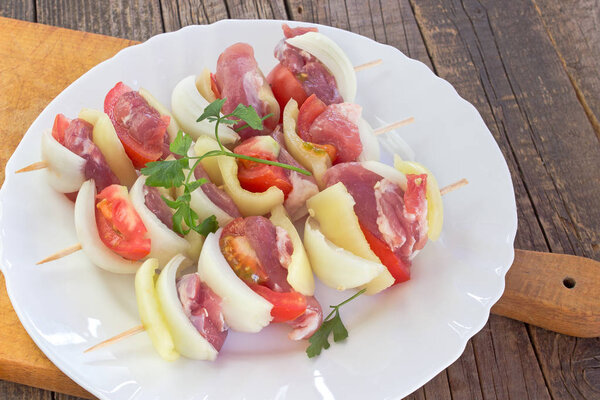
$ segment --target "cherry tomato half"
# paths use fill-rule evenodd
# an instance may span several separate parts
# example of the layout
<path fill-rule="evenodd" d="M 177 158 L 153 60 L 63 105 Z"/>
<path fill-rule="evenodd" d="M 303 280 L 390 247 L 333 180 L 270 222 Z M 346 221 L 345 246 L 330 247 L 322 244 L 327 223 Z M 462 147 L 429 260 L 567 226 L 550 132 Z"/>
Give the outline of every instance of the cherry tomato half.
<path fill-rule="evenodd" d="M 289 69 L 280 64 L 279 64 L 267 75 L 267 80 L 280 107 L 281 111 L 281 119 L 282 117 L 284 108 L 290 99 L 292 98 L 297 102 L 299 107 L 302 105 L 307 98 L 307 95 L 300 82 Z"/>
<path fill-rule="evenodd" d="M 254 193 L 261 193 L 273 186 L 278 187 L 283 193 L 286 199 L 293 187 L 282 167 L 269 165 L 246 160 L 238 159 L 238 177 L 240 184 L 244 189 Z M 240 154 L 271 161 L 276 161 L 275 155 L 266 151 L 258 146 L 262 137 L 254 137 L 247 140 L 235 148 L 234 152 Z"/>
<path fill-rule="evenodd" d="M 150 251 L 151 241 L 146 237 L 147 231 L 141 219 L 131 203 L 126 187 L 114 184 L 107 187 L 97 195 L 96 214 L 96 222 L 99 234 L 101 239 L 104 244 L 116 253 L 125 258 L 131 260 L 139 260 L 148 255 Z"/>

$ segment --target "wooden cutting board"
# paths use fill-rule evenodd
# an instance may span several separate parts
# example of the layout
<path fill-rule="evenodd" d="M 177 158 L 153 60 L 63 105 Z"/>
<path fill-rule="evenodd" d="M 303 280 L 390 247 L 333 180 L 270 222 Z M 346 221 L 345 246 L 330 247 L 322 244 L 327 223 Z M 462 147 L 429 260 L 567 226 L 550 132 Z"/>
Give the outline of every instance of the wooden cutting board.
<path fill-rule="evenodd" d="M 0 17 L 0 127 L 0 135 L 3 139 L 0 148 L 1 178 L 4 182 L 4 168 L 8 159 L 32 122 L 50 101 L 72 82 L 96 64 L 114 55 L 121 49 L 137 42 L 14 20 Z M 515 261 L 507 276 L 505 293 L 499 302 L 492 308 L 492 312 L 570 335 L 589 337 L 600 336 L 600 263 L 580 257 L 516 250 Z M 36 346 L 24 330 L 11 305 L 5 289 L 4 277 L 0 274 L 0 378 L 28 385 L 87 398 L 94 398 L 57 369 Z"/>

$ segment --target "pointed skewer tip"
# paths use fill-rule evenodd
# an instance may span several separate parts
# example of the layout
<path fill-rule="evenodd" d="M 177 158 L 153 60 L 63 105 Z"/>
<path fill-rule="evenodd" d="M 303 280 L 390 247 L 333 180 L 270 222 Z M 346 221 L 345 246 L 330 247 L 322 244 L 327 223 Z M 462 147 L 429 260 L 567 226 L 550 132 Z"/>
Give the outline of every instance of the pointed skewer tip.
<path fill-rule="evenodd" d="M 145 331 L 144 325 L 138 325 L 126 331 L 120 333 L 89 348 L 83 351 L 87 353 L 101 348 L 117 342 L 121 340 L 139 333 Z"/>
<path fill-rule="evenodd" d="M 36 263 L 36 265 L 44 264 L 45 263 L 56 260 L 71 254 L 82 249 L 82 245 L 78 243 L 78 244 L 68 247 L 58 252 L 51 255 Z"/>

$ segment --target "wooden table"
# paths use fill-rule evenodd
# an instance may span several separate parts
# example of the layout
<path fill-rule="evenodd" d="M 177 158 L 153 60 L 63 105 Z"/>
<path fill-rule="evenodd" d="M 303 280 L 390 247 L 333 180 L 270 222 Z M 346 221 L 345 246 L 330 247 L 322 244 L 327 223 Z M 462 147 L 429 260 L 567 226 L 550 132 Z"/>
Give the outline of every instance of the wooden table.
<path fill-rule="evenodd" d="M 394 46 L 406 54 L 427 64 L 435 73 L 452 83 L 461 95 L 476 106 L 498 143 L 508 163 L 512 175 L 518 207 L 519 227 L 515 244 L 517 248 L 567 253 L 600 259 L 600 5 L 597 0 L 390 0 L 268 1 L 126 0 L 83 1 L 79 0 L 1 0 L 0 15 L 52 25 L 138 40 L 187 25 L 211 23 L 224 18 L 269 18 L 311 21 L 350 30 Z M 491 316 L 489 322 L 468 344 L 461 358 L 408 398 L 418 399 L 600 399 L 600 340 L 568 337 L 501 317 Z M 75 399 L 73 397 L 0 381 L 0 399 Z"/>

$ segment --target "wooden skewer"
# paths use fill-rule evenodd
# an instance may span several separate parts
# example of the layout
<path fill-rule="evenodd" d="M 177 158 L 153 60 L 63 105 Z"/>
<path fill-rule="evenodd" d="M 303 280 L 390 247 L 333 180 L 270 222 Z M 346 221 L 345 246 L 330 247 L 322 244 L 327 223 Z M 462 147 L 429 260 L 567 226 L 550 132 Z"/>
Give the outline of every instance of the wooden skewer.
<path fill-rule="evenodd" d="M 140 325 L 118 334 L 95 345 L 85 350 L 84 353 L 87 353 L 109 345 L 126 338 L 145 331 L 144 325 Z M 468 180 L 464 178 L 460 180 L 441 189 L 440 191 L 442 195 L 446 194 L 468 184 Z"/>
<path fill-rule="evenodd" d="M 409 118 L 399 121 L 383 127 L 374 130 L 374 134 L 377 136 L 394 130 L 403 126 L 409 125 L 415 121 L 414 117 L 409 117 Z"/>
<path fill-rule="evenodd" d="M 47 168 L 48 166 L 48 162 L 46 161 L 40 161 L 29 165 L 14 172 L 16 173 L 20 173 L 32 171 Z"/>
<path fill-rule="evenodd" d="M 464 178 L 456 182 L 446 186 L 441 189 L 440 192 L 442 196 L 448 193 L 458 189 L 468 184 L 469 183 L 467 179 Z"/>
<path fill-rule="evenodd" d="M 56 260 L 71 254 L 82 249 L 82 245 L 78 243 L 78 244 L 68 247 L 52 255 L 47 257 L 40 261 L 35 264 L 37 265 L 43 264 L 45 263 Z"/>
<path fill-rule="evenodd" d="M 382 59 L 378 59 L 367 63 L 359 65 L 354 67 L 355 72 L 361 71 L 375 66 L 380 65 L 383 61 Z"/>
<path fill-rule="evenodd" d="M 119 334 L 97 344 L 83 351 L 87 353 L 101 348 L 126 338 L 145 331 L 144 325 L 139 325 Z"/>
<path fill-rule="evenodd" d="M 71 246 L 60 251 L 52 255 L 47 257 L 40 261 L 35 264 L 38 265 L 59 259 L 82 249 L 81 244 L 78 244 Z M 463 178 L 463 179 L 444 187 L 440 191 L 442 196 L 459 188 L 468 184 L 468 180 Z"/>

